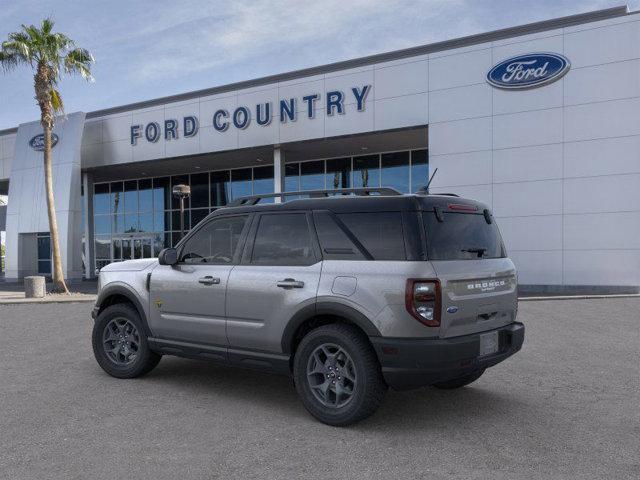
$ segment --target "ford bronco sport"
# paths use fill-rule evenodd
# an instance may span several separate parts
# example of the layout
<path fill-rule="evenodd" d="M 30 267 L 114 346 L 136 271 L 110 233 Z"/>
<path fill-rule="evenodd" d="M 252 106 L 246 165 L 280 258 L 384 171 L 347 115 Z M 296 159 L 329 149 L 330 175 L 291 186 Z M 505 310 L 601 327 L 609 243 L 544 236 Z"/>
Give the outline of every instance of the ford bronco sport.
<path fill-rule="evenodd" d="M 374 413 L 388 388 L 405 389 L 428 386 L 444 389 L 460 388 L 478 379 L 488 369 L 521 349 L 525 327 L 517 321 L 517 281 L 515 268 L 505 251 L 497 225 L 489 209 L 481 203 L 452 195 L 402 194 L 389 188 L 302 192 L 245 197 L 215 211 L 193 229 L 175 247 L 163 250 L 157 260 L 137 260 L 108 264 L 99 274 L 99 291 L 94 310 L 93 348 L 98 364 L 112 377 L 131 378 L 147 374 L 165 354 L 208 360 L 291 375 L 304 406 L 317 420 L 332 425 L 348 425 Z M 295 198 L 285 203 L 264 203 L 290 196 Z"/>

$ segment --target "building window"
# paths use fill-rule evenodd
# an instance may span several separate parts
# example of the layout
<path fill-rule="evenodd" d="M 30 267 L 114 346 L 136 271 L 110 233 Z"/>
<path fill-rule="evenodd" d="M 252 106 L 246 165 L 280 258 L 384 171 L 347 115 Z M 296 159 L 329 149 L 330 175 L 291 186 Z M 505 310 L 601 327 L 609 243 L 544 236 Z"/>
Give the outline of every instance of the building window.
<path fill-rule="evenodd" d="M 52 253 L 50 237 L 50 233 L 48 232 L 36 233 L 37 243 L 38 273 L 49 276 L 52 272 Z"/>
<path fill-rule="evenodd" d="M 411 152 L 411 192 L 415 192 L 428 184 L 429 178 L 428 150 L 415 150 Z"/>
<path fill-rule="evenodd" d="M 231 189 L 232 199 L 236 199 L 240 197 L 252 195 L 252 168 L 248 168 L 244 169 L 231 170 Z"/>
<path fill-rule="evenodd" d="M 345 158 L 331 159 L 326 161 L 326 188 L 330 190 L 335 189 L 350 188 L 351 184 L 351 157 Z"/>
<path fill-rule="evenodd" d="M 211 207 L 217 207 L 226 205 L 230 200 L 230 172 L 228 171 L 211 172 Z"/>
<path fill-rule="evenodd" d="M 325 187 L 325 160 L 321 160 L 317 161 L 302 162 L 300 165 L 300 190 L 304 191 L 307 190 L 323 190 Z"/>
<path fill-rule="evenodd" d="M 409 193 L 410 189 L 410 152 L 396 152 L 381 154 L 381 185 L 385 187 L 391 187 L 403 193 Z"/>
<path fill-rule="evenodd" d="M 353 184 L 355 188 L 366 188 L 368 187 L 375 188 L 380 186 L 380 155 L 366 155 L 368 156 L 354 157 L 353 162 Z"/>

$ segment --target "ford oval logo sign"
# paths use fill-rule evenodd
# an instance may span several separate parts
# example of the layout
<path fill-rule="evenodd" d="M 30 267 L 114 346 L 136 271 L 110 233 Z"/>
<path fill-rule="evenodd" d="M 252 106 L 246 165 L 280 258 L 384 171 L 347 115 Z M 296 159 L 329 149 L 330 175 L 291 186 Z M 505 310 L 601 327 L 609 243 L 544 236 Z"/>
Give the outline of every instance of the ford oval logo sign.
<path fill-rule="evenodd" d="M 550 53 L 534 53 L 513 57 L 503 61 L 494 66 L 487 74 L 487 82 L 496 88 L 505 89 L 525 89 L 538 87 L 552 82 L 562 77 L 570 69 L 570 63 L 568 59 L 560 54 Z"/>
<path fill-rule="evenodd" d="M 44 134 L 38 134 L 29 140 L 29 144 L 34 150 L 39 151 L 44 151 L 45 147 Z M 51 143 L 52 149 L 58 142 L 59 138 L 55 133 L 51 133 Z"/>

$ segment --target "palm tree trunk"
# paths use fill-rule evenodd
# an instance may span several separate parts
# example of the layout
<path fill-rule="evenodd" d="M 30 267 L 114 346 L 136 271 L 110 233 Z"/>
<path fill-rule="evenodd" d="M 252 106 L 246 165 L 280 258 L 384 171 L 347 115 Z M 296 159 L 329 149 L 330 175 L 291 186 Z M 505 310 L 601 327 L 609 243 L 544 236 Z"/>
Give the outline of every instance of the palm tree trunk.
<path fill-rule="evenodd" d="M 53 257 L 52 273 L 53 277 L 53 284 L 52 291 L 56 293 L 69 293 L 64 279 L 60 251 L 56 212 L 55 211 L 53 187 L 51 152 L 51 138 L 52 128 L 48 125 L 44 125 L 44 132 L 45 147 L 44 152 L 44 165 L 47 207 Z"/>

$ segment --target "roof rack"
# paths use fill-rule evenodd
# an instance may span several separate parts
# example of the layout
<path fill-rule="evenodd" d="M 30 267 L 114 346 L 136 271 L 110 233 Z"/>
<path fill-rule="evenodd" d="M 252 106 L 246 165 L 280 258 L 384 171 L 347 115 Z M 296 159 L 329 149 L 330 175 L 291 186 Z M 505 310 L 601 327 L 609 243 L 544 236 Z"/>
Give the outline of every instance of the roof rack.
<path fill-rule="evenodd" d="M 254 195 L 237 198 L 226 205 L 227 207 L 248 206 L 256 205 L 260 200 L 270 198 L 283 198 L 293 196 L 306 196 L 310 198 L 324 198 L 337 195 L 345 195 L 368 196 L 372 194 L 379 196 L 398 196 L 403 194 L 393 188 L 383 187 L 381 188 L 349 188 L 330 190 L 308 190 Z"/>

